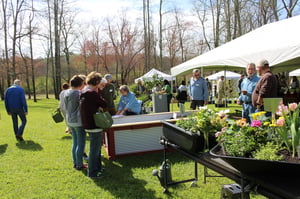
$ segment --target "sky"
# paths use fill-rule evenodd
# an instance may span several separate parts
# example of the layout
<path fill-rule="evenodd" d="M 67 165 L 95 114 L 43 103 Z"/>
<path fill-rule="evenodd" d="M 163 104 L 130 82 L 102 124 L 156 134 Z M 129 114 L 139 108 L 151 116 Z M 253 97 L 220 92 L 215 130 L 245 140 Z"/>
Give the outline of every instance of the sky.
<path fill-rule="evenodd" d="M 76 3 L 81 10 L 80 15 L 79 13 L 79 18 L 84 19 L 92 18 L 95 19 L 104 18 L 108 16 L 112 17 L 118 15 L 122 9 L 128 10 L 129 18 L 137 18 L 142 17 L 143 5 L 143 0 L 77 0 Z M 183 10 L 189 10 L 193 7 L 192 0 L 163 0 L 163 6 L 165 10 L 174 8 L 174 6 Z M 159 0 L 150 0 L 151 7 L 153 12 L 158 12 L 159 6 Z"/>

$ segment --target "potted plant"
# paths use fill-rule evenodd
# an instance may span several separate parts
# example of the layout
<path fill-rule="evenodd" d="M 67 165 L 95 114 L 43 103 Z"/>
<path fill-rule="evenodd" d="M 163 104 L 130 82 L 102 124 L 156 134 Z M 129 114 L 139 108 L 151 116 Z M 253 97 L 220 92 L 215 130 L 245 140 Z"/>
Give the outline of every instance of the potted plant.
<path fill-rule="evenodd" d="M 210 148 L 217 144 L 216 139 L 214 135 L 216 131 L 220 131 L 226 123 L 227 117 L 227 111 L 222 111 L 218 112 L 214 110 L 203 107 L 198 112 L 193 115 L 186 118 L 180 119 L 176 124 L 164 123 L 163 128 L 163 135 L 169 140 L 173 143 L 192 153 L 200 152 Z"/>
<path fill-rule="evenodd" d="M 265 112 L 259 112 L 251 115 L 252 119 L 251 124 L 247 124 L 245 120 L 231 121 L 229 122 L 229 126 L 216 133 L 216 136 L 219 144 L 211 150 L 211 154 L 215 156 L 220 157 L 237 169 L 246 174 L 260 174 L 277 175 L 284 172 L 285 175 L 300 175 L 300 154 L 299 150 L 300 140 L 300 122 L 299 118 L 300 110 L 300 105 L 293 103 L 286 106 L 282 104 L 279 105 L 276 118 L 269 118 L 265 117 Z"/>

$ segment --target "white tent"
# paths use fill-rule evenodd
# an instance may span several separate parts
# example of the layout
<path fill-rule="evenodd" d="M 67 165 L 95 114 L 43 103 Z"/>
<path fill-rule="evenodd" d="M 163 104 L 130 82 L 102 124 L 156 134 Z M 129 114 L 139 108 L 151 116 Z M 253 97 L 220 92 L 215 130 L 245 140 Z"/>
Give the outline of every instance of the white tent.
<path fill-rule="evenodd" d="M 272 70 L 276 72 L 290 71 L 299 67 L 300 63 L 300 16 L 296 16 L 291 18 L 268 24 L 263 26 L 240 37 L 208 52 L 172 68 L 171 69 L 171 73 L 174 77 L 180 74 L 191 73 L 192 68 L 207 67 L 211 70 L 229 70 L 235 67 L 245 67 L 248 63 L 253 62 L 254 63 L 263 58 L 267 59 L 272 67 Z"/>
<path fill-rule="evenodd" d="M 210 80 L 217 80 L 222 76 L 226 76 L 226 79 L 239 79 L 241 75 L 241 74 L 236 73 L 234 72 L 228 71 L 224 72 L 226 71 L 221 71 L 219 72 L 206 77 L 207 78 Z"/>
<path fill-rule="evenodd" d="M 152 69 L 148 72 L 142 76 L 136 79 L 135 78 L 135 83 L 137 83 L 140 78 L 143 81 L 149 81 L 153 80 L 153 76 L 155 75 L 159 75 L 157 76 L 164 79 L 162 80 L 167 79 L 168 81 L 175 80 L 175 77 L 172 77 L 172 76 L 157 70 L 158 69 L 154 69 L 154 68 Z"/>
<path fill-rule="evenodd" d="M 300 76 L 300 69 L 296 69 L 298 70 L 291 71 L 289 74 L 290 78 L 292 76 Z"/>

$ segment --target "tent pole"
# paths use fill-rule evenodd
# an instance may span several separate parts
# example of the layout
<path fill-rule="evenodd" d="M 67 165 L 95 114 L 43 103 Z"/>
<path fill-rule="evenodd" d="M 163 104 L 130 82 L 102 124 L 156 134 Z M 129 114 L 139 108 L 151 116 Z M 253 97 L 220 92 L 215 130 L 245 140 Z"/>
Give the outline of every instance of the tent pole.
<path fill-rule="evenodd" d="M 227 80 L 226 75 L 227 67 L 225 67 L 224 75 L 225 87 L 225 107 L 227 107 L 227 95 L 226 82 L 226 78 Z"/>

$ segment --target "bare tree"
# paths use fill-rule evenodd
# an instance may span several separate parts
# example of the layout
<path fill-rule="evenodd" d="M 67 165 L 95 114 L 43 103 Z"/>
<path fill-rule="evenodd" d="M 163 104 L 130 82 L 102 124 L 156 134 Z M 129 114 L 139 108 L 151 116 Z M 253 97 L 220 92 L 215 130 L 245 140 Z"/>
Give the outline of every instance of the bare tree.
<path fill-rule="evenodd" d="M 11 77 L 10 72 L 9 53 L 8 44 L 8 18 L 7 14 L 8 10 L 7 6 L 8 4 L 8 0 L 2 0 L 1 2 L 2 8 L 3 20 L 2 24 L 3 23 L 4 42 L 4 46 L 5 62 L 6 74 L 7 82 L 7 86 L 10 86 L 11 82 L 10 77 Z"/>
<path fill-rule="evenodd" d="M 131 72 L 138 62 L 136 58 L 143 49 L 144 48 L 141 42 L 141 36 L 140 31 L 137 24 L 133 28 L 130 23 L 126 17 L 126 13 L 123 12 L 123 14 L 120 19 L 120 22 L 113 26 L 111 21 L 107 18 L 107 27 L 109 36 L 112 46 L 113 46 L 117 65 L 116 70 L 116 75 L 120 72 L 121 76 L 121 83 L 124 84 L 128 80 L 130 72 Z M 119 70 L 120 66 L 120 71 Z"/>
<path fill-rule="evenodd" d="M 63 47 L 63 51 L 65 55 L 67 66 L 67 83 L 71 78 L 71 71 L 70 48 L 74 45 L 75 39 L 69 38 L 73 36 L 76 37 L 76 32 L 74 28 L 75 18 L 76 20 L 77 11 L 71 8 L 72 6 L 73 5 L 69 5 L 64 7 L 64 14 L 62 14 L 62 22 L 61 26 L 62 30 L 61 30 L 63 41 L 64 46 Z"/>
<path fill-rule="evenodd" d="M 58 99 L 59 99 L 59 94 L 61 87 L 61 65 L 60 58 L 61 48 L 60 44 L 61 38 L 60 39 L 61 31 L 61 24 L 62 14 L 63 10 L 64 0 L 54 0 L 53 3 L 54 23 L 54 51 L 55 71 L 55 90 L 54 88 L 55 94 L 55 98 Z"/>
<path fill-rule="evenodd" d="M 18 30 L 18 23 L 21 11 L 22 13 L 23 11 L 23 6 L 25 6 L 25 0 L 17 0 L 14 4 L 11 0 L 11 6 L 13 21 L 13 25 L 12 38 L 11 36 L 12 42 L 12 78 L 15 79 L 17 78 L 16 67 L 16 46 L 18 38 L 24 36 L 23 34 L 22 36 L 21 30 Z M 19 33 L 21 34 L 18 34 Z"/>
<path fill-rule="evenodd" d="M 210 44 L 210 42 L 208 38 L 206 30 L 206 26 L 205 22 L 207 21 L 207 11 L 209 8 L 205 0 L 204 1 L 200 0 L 194 2 L 194 9 L 200 22 L 202 29 L 202 34 L 205 42 L 209 50 L 213 49 L 212 48 Z"/>
<path fill-rule="evenodd" d="M 289 1 L 285 0 L 282 0 L 283 6 L 284 4 L 284 9 L 285 9 L 287 14 L 287 18 L 289 18 L 293 16 L 293 12 L 296 6 L 299 1 L 297 0 L 287 0 Z"/>
<path fill-rule="evenodd" d="M 178 27 L 175 22 L 175 24 L 171 24 L 166 28 L 165 35 L 166 46 L 169 57 L 169 66 L 170 68 L 174 66 L 175 66 L 176 60 L 176 56 L 179 51 L 180 51 L 180 47 L 179 40 L 177 33 L 178 31 Z"/>
<path fill-rule="evenodd" d="M 47 52 L 47 73 L 49 68 L 48 66 L 51 64 L 52 74 L 53 85 L 54 93 L 56 93 L 58 92 L 56 88 L 56 82 L 55 73 L 56 73 L 54 60 L 53 43 L 53 31 L 52 18 L 53 20 L 52 13 L 52 7 L 51 0 L 47 0 L 47 10 L 48 28 L 48 36 L 46 36 L 47 44 L 48 42 L 49 46 Z M 48 85 L 48 73 L 46 76 L 46 85 Z M 46 95 L 46 99 L 48 97 L 47 93 Z"/>
<path fill-rule="evenodd" d="M 149 0 L 143 0 L 143 13 L 144 31 L 144 42 L 145 60 L 145 70 L 148 71 L 149 69 L 150 64 L 151 48 L 151 31 L 150 26 L 151 28 L 150 20 L 151 22 L 150 15 L 150 4 Z"/>
<path fill-rule="evenodd" d="M 34 64 L 33 49 L 33 35 L 35 30 L 37 30 L 38 29 L 32 26 L 35 14 L 35 8 L 34 10 L 33 0 L 31 2 L 31 12 L 29 16 L 29 23 L 28 28 L 29 38 L 30 56 L 31 74 L 32 80 L 32 84 L 33 92 L 34 102 L 37 102 L 36 91 L 35 74 Z"/>
<path fill-rule="evenodd" d="M 163 64 L 163 41 L 162 43 L 163 39 L 163 28 L 162 23 L 163 25 L 163 14 L 162 10 L 163 6 L 163 0 L 160 0 L 159 15 L 159 47 L 160 55 L 159 53 L 160 61 L 160 69 L 162 72 Z"/>

